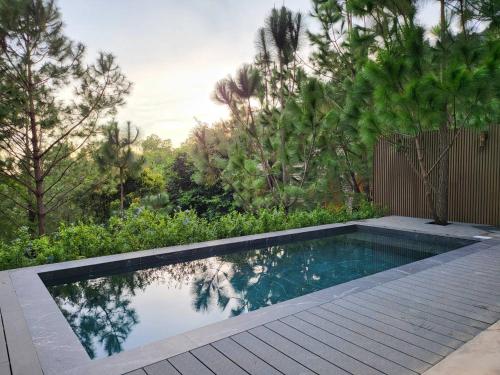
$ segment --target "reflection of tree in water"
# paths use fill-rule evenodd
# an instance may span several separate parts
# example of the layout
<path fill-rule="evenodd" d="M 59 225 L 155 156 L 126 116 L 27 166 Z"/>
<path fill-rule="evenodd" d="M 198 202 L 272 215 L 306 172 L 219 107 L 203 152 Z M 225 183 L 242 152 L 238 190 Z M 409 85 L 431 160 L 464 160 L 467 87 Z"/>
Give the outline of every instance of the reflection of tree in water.
<path fill-rule="evenodd" d="M 188 262 L 104 277 L 49 287 L 50 292 L 87 352 L 92 359 L 97 355 L 95 345 L 97 341 L 108 356 L 123 351 L 123 344 L 134 327 L 139 321 L 136 311 L 131 305 L 131 299 L 138 292 L 154 282 L 166 284 L 172 287 L 178 287 L 201 266 L 199 261 Z"/>
<path fill-rule="evenodd" d="M 315 276 L 315 271 L 310 266 L 315 261 L 313 252 L 303 246 L 287 245 L 286 250 L 281 246 L 274 246 L 264 250 L 256 250 L 244 257 L 239 254 L 230 255 L 234 265 L 234 275 L 231 280 L 231 284 L 234 290 L 239 297 L 239 304 L 232 309 L 232 316 L 238 315 L 243 312 L 253 310 L 289 299 L 302 294 L 310 288 Z M 300 253 L 296 252 L 300 249 Z"/>
<path fill-rule="evenodd" d="M 99 342 L 108 355 L 122 351 L 122 345 L 130 333 L 132 329 L 139 321 L 136 312 L 131 306 L 130 296 L 134 294 L 135 286 L 143 282 L 139 278 L 132 274 L 106 277 L 50 287 L 50 291 L 71 326 L 79 338 L 91 358 L 96 356 L 95 341 Z"/>
<path fill-rule="evenodd" d="M 225 310 L 229 305 L 232 317 L 247 311 L 251 311 L 325 288 L 338 283 L 372 273 L 387 259 L 387 252 L 383 252 L 379 255 L 356 240 L 348 236 L 340 236 L 287 244 L 283 246 L 272 246 L 265 249 L 239 252 L 213 258 L 210 263 L 199 269 L 192 285 L 193 305 L 197 311 L 207 310 L 210 306 L 215 305 L 221 310 Z M 337 248 L 344 251 L 337 252 Z"/>
<path fill-rule="evenodd" d="M 331 263 L 327 269 L 321 255 L 317 250 L 322 248 L 322 242 L 318 241 L 313 244 L 299 243 L 286 245 L 286 249 L 282 246 L 275 246 L 260 250 L 255 250 L 229 254 L 214 258 L 212 262 L 197 273 L 192 285 L 193 305 L 197 311 L 206 310 L 214 303 L 217 307 L 224 311 L 230 302 L 232 316 L 273 304 L 320 289 L 322 278 L 325 272 L 332 272 Z"/>
<path fill-rule="evenodd" d="M 231 291 L 228 283 L 231 277 L 231 265 L 215 257 L 214 261 L 208 260 L 199 267 L 192 281 L 191 288 L 191 292 L 193 296 L 193 308 L 197 311 L 207 311 L 211 305 L 215 303 L 220 310 L 225 310 L 231 298 Z"/>
<path fill-rule="evenodd" d="M 123 350 L 123 344 L 139 320 L 138 316 L 131 302 L 134 295 L 153 283 L 165 285 L 169 288 L 178 288 L 189 287 L 192 297 L 192 306 L 195 311 L 205 311 L 215 308 L 222 312 L 230 308 L 230 316 L 234 316 L 324 288 L 333 284 L 332 280 L 348 273 L 361 275 L 366 272 L 366 257 L 360 256 L 365 250 L 355 246 L 345 239 L 338 239 L 346 252 L 335 257 L 332 239 L 328 239 L 294 243 L 283 246 L 273 246 L 266 249 L 245 251 L 209 258 L 164 266 L 57 286 L 48 288 L 92 359 L 96 354 L 95 344 L 99 343 L 107 354 L 111 355 Z"/>
<path fill-rule="evenodd" d="M 286 299 L 288 284 L 286 278 L 297 278 L 295 267 L 292 273 L 289 266 L 283 267 L 291 256 L 280 247 L 272 247 L 268 249 L 239 252 L 217 257 L 180 263 L 77 282 L 49 287 L 51 293 L 91 358 L 96 356 L 96 345 L 101 346 L 108 356 L 122 351 L 124 342 L 140 320 L 131 302 L 134 295 L 153 283 L 163 284 L 171 288 L 179 288 L 189 285 L 192 295 L 192 306 L 197 311 L 207 311 L 212 305 L 224 312 L 230 303 L 231 315 L 238 315 L 242 312 L 252 310 L 281 301 Z M 308 279 L 306 266 L 300 273 L 301 280 Z"/>

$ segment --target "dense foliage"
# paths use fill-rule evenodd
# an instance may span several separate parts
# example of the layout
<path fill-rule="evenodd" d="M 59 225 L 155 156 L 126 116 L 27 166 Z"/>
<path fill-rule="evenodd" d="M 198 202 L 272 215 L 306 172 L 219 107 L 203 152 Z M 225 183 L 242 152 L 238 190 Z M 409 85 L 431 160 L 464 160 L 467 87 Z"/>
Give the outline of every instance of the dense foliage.
<path fill-rule="evenodd" d="M 0 269 L 5 269 L 106 255 L 159 247 L 183 244 L 295 228 L 369 218 L 381 214 L 365 201 L 355 212 L 350 212 L 344 207 L 328 209 L 317 209 L 286 214 L 283 210 L 271 209 L 263 209 L 253 213 L 232 212 L 212 220 L 198 216 L 194 211 L 180 211 L 172 215 L 165 215 L 158 212 L 133 206 L 127 210 L 125 216 L 113 216 L 106 225 L 89 223 L 85 224 L 63 225 L 51 235 L 33 239 L 25 226 L 16 232 L 16 239 L 9 242 L 0 242 Z"/>
<path fill-rule="evenodd" d="M 355 105 L 352 111 L 353 117 L 360 124 L 360 133 L 369 144 L 382 137 L 392 141 L 399 151 L 406 156 L 413 151 L 417 156 L 417 164 L 408 164 L 423 181 L 428 209 L 437 224 L 446 224 L 448 219 L 448 194 L 450 159 L 450 151 L 455 141 L 465 128 L 484 129 L 492 124 L 498 124 L 500 112 L 499 91 L 500 71 L 499 67 L 500 49 L 498 28 L 495 24 L 500 14 L 497 2 L 456 1 L 440 0 L 439 5 L 439 24 L 430 29 L 418 23 L 416 14 L 418 3 L 409 3 L 407 7 L 394 7 L 389 4 L 374 10 L 360 2 L 361 7 L 354 9 L 355 15 L 369 18 L 376 22 L 380 10 L 385 12 L 385 17 L 394 21 L 380 32 L 359 30 L 366 37 L 382 37 L 377 43 L 377 58 L 365 62 L 350 94 Z M 423 132 L 436 131 L 438 136 L 439 152 L 437 157 L 427 155 L 420 140 Z M 430 177 L 434 170 L 438 176 L 434 184 Z M 490 13 L 491 7 L 496 8 L 496 13 Z"/>
<path fill-rule="evenodd" d="M 47 215 L 60 208 L 75 189 L 84 184 L 85 180 L 72 181 L 70 171 L 84 155 L 83 150 L 91 137 L 95 136 L 101 119 L 116 112 L 117 107 L 123 104 L 131 84 L 120 71 L 112 54 L 100 53 L 95 64 L 85 64 L 85 47 L 79 43 L 75 43 L 64 35 L 61 17 L 54 0 L 7 0 L 0 2 L 0 90 L 1 94 L 0 109 L 0 175 L 11 183 L 5 185 L 7 193 L 2 195 L 27 213 L 32 226 L 36 225 L 39 236 L 46 233 Z M 61 94 L 66 91 L 73 94 L 70 100 L 63 100 Z"/>
<path fill-rule="evenodd" d="M 307 30 L 303 15 L 283 6 L 272 8 L 256 33 L 256 57 L 238 68 L 236 72 L 214 83 L 213 101 L 229 109 L 229 117 L 212 124 L 200 122 L 180 148 L 157 136 L 139 137 L 141 124 L 118 124 L 113 120 L 132 87 L 111 54 L 100 54 L 95 64 L 86 65 L 83 45 L 67 39 L 55 0 L 0 0 L 0 211 L 1 266 L 5 268 L 85 257 L 350 219 L 372 215 L 372 158 L 374 143 L 382 139 L 391 142 L 425 186 L 428 208 L 437 224 L 448 221 L 448 171 L 453 144 L 464 128 L 483 129 L 500 124 L 500 25 L 498 1 L 492 0 L 311 0 L 310 22 L 318 26 Z M 423 132 L 436 131 L 439 135 L 439 156 L 429 155 L 420 143 Z M 432 5 L 439 20 L 436 25 L 425 25 L 418 19 L 422 7 Z M 305 44 L 312 46 L 309 57 L 303 55 Z M 333 212 L 324 207 L 344 207 Z"/>

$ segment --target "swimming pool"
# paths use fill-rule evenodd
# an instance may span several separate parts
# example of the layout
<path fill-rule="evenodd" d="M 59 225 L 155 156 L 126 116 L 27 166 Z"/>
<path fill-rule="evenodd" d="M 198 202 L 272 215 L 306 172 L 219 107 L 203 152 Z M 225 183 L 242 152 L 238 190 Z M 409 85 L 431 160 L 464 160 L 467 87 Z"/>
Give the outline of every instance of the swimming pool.
<path fill-rule="evenodd" d="M 188 259 L 141 269 L 128 269 L 66 280 L 59 278 L 45 282 L 48 289 L 66 319 L 91 358 L 101 358 L 210 324 L 355 279 L 419 260 L 470 244 L 470 241 L 426 235 L 409 234 L 405 232 L 360 230 L 354 227 L 346 233 L 331 235 L 321 234 L 320 238 L 303 239 L 244 249 L 236 246 L 217 255 L 197 259 L 195 253 L 190 254 Z"/>

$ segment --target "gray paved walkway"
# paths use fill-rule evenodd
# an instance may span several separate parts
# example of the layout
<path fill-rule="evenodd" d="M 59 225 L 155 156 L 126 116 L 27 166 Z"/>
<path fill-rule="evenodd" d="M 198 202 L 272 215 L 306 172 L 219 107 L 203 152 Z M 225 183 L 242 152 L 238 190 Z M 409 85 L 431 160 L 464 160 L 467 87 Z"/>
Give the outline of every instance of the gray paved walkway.
<path fill-rule="evenodd" d="M 481 251 L 426 270 L 383 284 L 265 324 L 131 372 L 126 375 L 211 374 L 329 374 L 418 374 L 426 371 L 500 318 L 500 244 Z"/>

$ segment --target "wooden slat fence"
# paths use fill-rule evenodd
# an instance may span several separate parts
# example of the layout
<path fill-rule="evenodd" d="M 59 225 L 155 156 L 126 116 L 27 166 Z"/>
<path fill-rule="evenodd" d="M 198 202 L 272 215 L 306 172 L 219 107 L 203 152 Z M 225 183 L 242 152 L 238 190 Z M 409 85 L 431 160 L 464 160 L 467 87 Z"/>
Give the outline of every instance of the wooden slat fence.
<path fill-rule="evenodd" d="M 500 226 L 500 126 L 492 126 L 485 132 L 487 141 L 482 141 L 484 134 L 475 130 L 465 130 L 461 132 L 451 150 L 449 176 L 449 212 L 450 220 L 455 221 Z M 430 213 L 426 205 L 422 181 L 410 165 L 417 165 L 416 153 L 414 147 L 410 147 L 408 158 L 387 141 L 381 141 L 375 146 L 373 179 L 375 202 L 387 208 L 391 214 L 416 217 L 430 218 Z M 438 138 L 436 132 L 430 132 L 423 135 L 421 139 L 425 150 L 428 167 L 438 158 Z M 437 176 L 437 167 L 431 173 L 431 181 L 436 182 Z"/>

